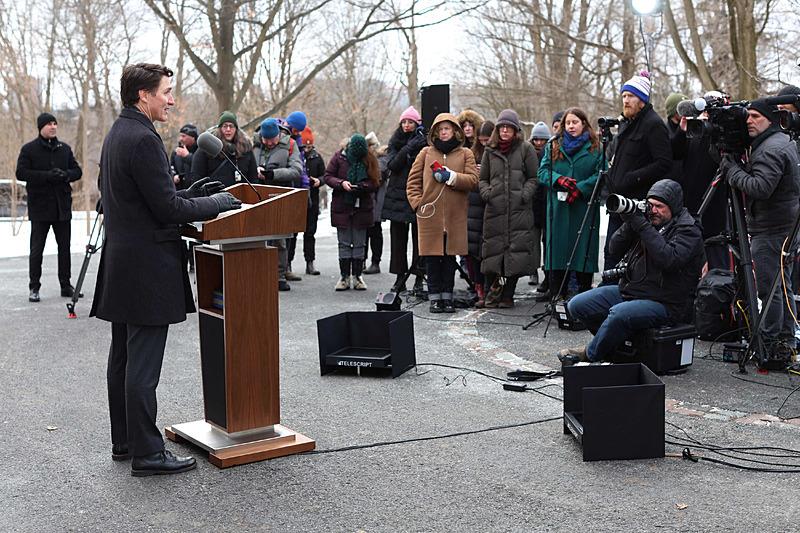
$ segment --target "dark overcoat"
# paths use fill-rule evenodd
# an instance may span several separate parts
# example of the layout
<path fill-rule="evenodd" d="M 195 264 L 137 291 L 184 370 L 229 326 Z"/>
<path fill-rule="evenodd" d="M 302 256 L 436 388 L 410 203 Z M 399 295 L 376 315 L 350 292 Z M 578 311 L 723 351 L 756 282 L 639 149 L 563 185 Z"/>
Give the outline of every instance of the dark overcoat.
<path fill-rule="evenodd" d="M 427 137 L 417 130 L 405 134 L 399 126 L 388 142 L 387 159 L 387 167 L 389 171 L 389 178 L 381 214 L 382 219 L 395 222 L 410 223 L 416 221 L 416 216 L 408 201 L 407 194 L 407 183 L 409 172 L 418 154 L 427 144 Z"/>
<path fill-rule="evenodd" d="M 331 212 L 331 222 L 334 227 L 343 228 L 367 229 L 373 225 L 374 201 L 374 193 L 378 187 L 379 176 L 374 176 L 375 181 L 368 178 L 361 182 L 360 187 L 357 191 L 348 192 L 343 189 L 342 183 L 347 180 L 347 174 L 350 167 L 346 157 L 340 149 L 332 157 L 327 166 L 323 180 L 332 189 Z"/>
<path fill-rule="evenodd" d="M 63 221 L 72 219 L 72 191 L 70 183 L 82 178 L 82 171 L 75 159 L 71 147 L 55 138 L 47 140 L 40 136 L 23 146 L 18 157 L 16 172 L 17 179 L 26 182 L 28 217 L 32 221 Z M 67 179 L 55 180 L 50 177 L 50 170 L 57 168 L 67 171 Z"/>
<path fill-rule="evenodd" d="M 496 274 L 506 276 L 519 276 L 534 273 L 534 244 L 532 203 L 537 185 L 538 160 L 534 149 L 529 143 L 518 140 L 507 155 L 502 154 L 499 149 L 486 148 L 481 163 L 479 185 L 479 192 L 486 205 L 484 215 L 483 238 L 481 271 L 486 274 Z"/>
<path fill-rule="evenodd" d="M 135 108 L 124 108 L 106 137 L 102 148 L 100 166 L 100 188 L 104 212 L 105 243 L 102 250 L 91 315 L 108 321 L 149 326 L 164 325 L 185 321 L 186 313 L 195 311 L 178 224 L 214 218 L 220 212 L 216 201 L 209 197 L 189 199 L 182 197 L 185 191 L 176 192 L 163 142 L 149 119 Z"/>

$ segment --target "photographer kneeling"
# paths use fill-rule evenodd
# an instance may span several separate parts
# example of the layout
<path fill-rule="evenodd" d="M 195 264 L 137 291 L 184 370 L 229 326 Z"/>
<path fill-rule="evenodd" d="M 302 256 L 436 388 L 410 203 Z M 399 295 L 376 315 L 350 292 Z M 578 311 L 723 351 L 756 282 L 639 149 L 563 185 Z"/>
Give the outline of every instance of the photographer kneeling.
<path fill-rule="evenodd" d="M 683 206 L 683 196 L 680 184 L 670 179 L 662 179 L 654 184 L 647 193 L 646 213 L 641 204 L 626 213 L 620 213 L 624 223 L 612 237 L 609 246 L 615 255 L 624 256 L 618 267 L 623 268 L 618 285 L 605 285 L 577 295 L 569 301 L 568 308 L 573 317 L 583 322 L 595 336 L 586 348 L 562 350 L 558 355 L 560 359 L 572 355 L 583 361 L 599 361 L 607 358 L 637 331 L 667 324 L 690 321 L 694 295 L 704 260 L 702 232 L 700 225 Z"/>

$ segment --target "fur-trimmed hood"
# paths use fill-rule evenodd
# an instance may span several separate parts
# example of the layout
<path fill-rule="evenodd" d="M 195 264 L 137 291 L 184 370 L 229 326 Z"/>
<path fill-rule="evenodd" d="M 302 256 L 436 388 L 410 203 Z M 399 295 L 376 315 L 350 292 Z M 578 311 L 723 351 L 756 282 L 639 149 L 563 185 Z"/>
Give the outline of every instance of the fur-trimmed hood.
<path fill-rule="evenodd" d="M 475 111 L 471 109 L 467 108 L 460 112 L 457 117 L 458 123 L 461 126 L 464 122 L 468 121 L 473 124 L 476 136 L 481 126 L 485 121 L 484 117 Z"/>

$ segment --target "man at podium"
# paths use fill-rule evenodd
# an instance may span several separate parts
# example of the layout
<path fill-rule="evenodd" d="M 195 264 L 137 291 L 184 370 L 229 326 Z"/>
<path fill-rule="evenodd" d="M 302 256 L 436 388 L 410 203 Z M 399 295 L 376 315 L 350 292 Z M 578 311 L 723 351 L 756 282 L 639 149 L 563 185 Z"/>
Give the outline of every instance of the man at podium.
<path fill-rule="evenodd" d="M 157 400 L 156 389 L 159 380 L 169 324 L 185 321 L 186 313 L 195 311 L 179 229 L 181 223 L 215 218 L 220 212 L 240 208 L 241 202 L 228 192 L 221 192 L 222 183 L 200 180 L 187 189 L 177 192 L 172 178 L 164 145 L 154 126 L 155 121 L 165 122 L 174 102 L 171 92 L 172 71 L 165 66 L 141 63 L 126 66 L 122 73 L 120 91 L 123 109 L 103 142 L 100 165 L 100 187 L 104 216 L 105 235 L 91 315 L 113 323 L 107 374 L 112 442 L 112 460 L 124 460 L 132 457 L 132 476 L 143 476 L 182 472 L 196 467 L 193 457 L 177 457 L 165 449 L 161 433 L 156 425 Z"/>

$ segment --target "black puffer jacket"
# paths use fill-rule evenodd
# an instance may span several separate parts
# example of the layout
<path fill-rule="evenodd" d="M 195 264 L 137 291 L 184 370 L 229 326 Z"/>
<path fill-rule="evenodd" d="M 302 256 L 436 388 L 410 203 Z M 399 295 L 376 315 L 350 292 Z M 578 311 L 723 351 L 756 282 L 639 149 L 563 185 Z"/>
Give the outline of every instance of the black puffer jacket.
<path fill-rule="evenodd" d="M 468 252 L 470 256 L 480 259 L 482 256 L 482 244 L 485 204 L 478 191 L 470 191 L 468 198 L 469 204 L 467 218 L 468 244 Z"/>
<path fill-rule="evenodd" d="M 47 140 L 40 136 L 22 147 L 18 157 L 16 172 L 17 179 L 26 182 L 28 212 L 30 221 L 63 221 L 72 219 L 72 191 L 70 183 L 81 178 L 82 171 L 75 159 L 71 147 L 55 138 Z M 53 177 L 50 172 L 53 168 L 67 171 L 65 178 Z"/>
<path fill-rule="evenodd" d="M 387 155 L 390 175 L 381 216 L 382 219 L 397 222 L 410 223 L 416 221 L 416 216 L 407 199 L 406 190 L 408 175 L 414 160 L 423 147 L 427 146 L 427 140 L 424 133 L 419 129 L 411 133 L 404 133 L 401 127 L 397 128 L 389 141 Z"/>
<path fill-rule="evenodd" d="M 648 299 L 662 303 L 667 309 L 671 320 L 675 323 L 691 322 L 694 296 L 705 258 L 700 225 L 682 204 L 682 192 L 679 184 L 672 180 L 660 180 L 647 193 L 647 197 L 656 197 L 668 205 L 676 215 L 660 229 L 656 227 L 638 210 L 626 220 L 617 232 L 610 239 L 610 250 L 616 255 L 621 256 L 627 252 L 628 270 L 619 283 L 620 291 L 624 300 Z"/>
<path fill-rule="evenodd" d="M 800 194 L 800 169 L 798 169 L 798 157 L 796 146 L 787 135 L 781 132 L 775 127 L 771 127 L 754 139 L 748 167 L 730 166 L 727 172 L 728 183 L 746 194 L 748 232 L 752 235 L 770 233 L 783 236 L 791 230 L 798 213 Z"/>
<path fill-rule="evenodd" d="M 611 147 L 610 166 L 608 173 L 607 186 L 609 192 L 622 195 L 629 198 L 644 199 L 649 188 L 657 181 L 669 175 L 672 169 L 672 156 L 668 130 L 665 124 L 649 103 L 631 121 L 623 120 Z"/>

